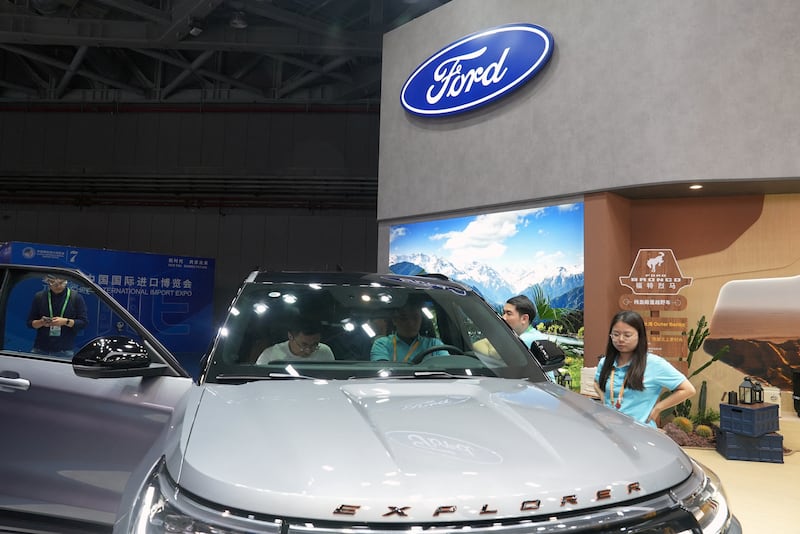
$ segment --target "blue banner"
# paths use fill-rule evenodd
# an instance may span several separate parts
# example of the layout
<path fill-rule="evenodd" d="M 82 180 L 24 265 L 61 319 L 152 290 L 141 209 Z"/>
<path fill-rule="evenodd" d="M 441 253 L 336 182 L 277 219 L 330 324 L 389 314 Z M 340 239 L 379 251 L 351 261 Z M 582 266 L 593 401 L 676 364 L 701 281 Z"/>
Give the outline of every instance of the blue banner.
<path fill-rule="evenodd" d="M 168 348 L 189 372 L 196 376 L 199 361 L 213 337 L 213 304 L 215 259 L 73 247 L 24 242 L 0 242 L 0 263 L 66 267 L 80 270 L 117 300 Z"/>

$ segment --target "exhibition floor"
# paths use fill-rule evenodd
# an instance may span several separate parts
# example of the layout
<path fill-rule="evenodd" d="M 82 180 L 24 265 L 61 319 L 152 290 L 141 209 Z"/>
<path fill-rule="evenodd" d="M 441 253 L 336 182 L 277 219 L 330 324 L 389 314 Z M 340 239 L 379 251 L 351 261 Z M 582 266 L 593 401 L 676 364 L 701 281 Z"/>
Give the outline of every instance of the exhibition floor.
<path fill-rule="evenodd" d="M 714 471 L 721 479 L 733 511 L 741 523 L 744 533 L 800 534 L 800 522 L 797 518 L 798 497 L 800 493 L 800 418 L 793 412 L 784 411 L 780 420 L 778 433 L 783 436 L 783 446 L 793 452 L 784 455 L 784 464 L 776 463 L 728 460 L 714 449 L 686 449 L 688 454 Z"/>

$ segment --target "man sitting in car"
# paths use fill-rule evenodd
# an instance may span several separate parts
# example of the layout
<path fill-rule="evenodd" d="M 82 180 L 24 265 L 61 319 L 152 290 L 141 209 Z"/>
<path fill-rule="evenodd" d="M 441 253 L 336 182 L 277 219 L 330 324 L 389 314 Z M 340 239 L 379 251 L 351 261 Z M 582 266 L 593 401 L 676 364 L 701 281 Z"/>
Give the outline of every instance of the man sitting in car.
<path fill-rule="evenodd" d="M 376 339 L 371 348 L 370 359 L 374 361 L 399 361 L 415 363 L 415 357 L 430 348 L 443 345 L 442 341 L 438 338 L 419 335 L 422 323 L 422 313 L 420 305 L 409 301 L 402 307 L 394 311 L 391 318 L 396 328 L 395 333 Z M 446 355 L 447 351 L 434 351 L 432 355 Z"/>
<path fill-rule="evenodd" d="M 276 360 L 299 361 L 305 360 L 334 361 L 334 356 L 330 347 L 320 342 L 321 334 L 321 326 L 319 321 L 301 318 L 296 320 L 288 330 L 288 340 L 265 348 L 256 361 L 256 365 L 264 365 Z"/>

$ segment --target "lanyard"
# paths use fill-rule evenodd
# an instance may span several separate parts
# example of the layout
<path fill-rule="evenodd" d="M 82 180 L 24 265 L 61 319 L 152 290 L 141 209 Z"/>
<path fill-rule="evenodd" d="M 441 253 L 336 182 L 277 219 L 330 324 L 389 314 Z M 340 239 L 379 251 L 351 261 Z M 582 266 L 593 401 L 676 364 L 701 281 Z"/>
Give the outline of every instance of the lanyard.
<path fill-rule="evenodd" d="M 66 290 L 66 299 L 65 297 L 61 310 L 60 315 L 62 318 L 68 303 L 70 296 L 70 290 L 68 287 Z M 53 316 L 52 298 L 51 300 L 52 293 L 48 290 L 48 297 L 49 313 L 52 318 Z"/>
<path fill-rule="evenodd" d="M 419 339 L 417 338 L 413 344 L 409 348 L 403 360 L 405 363 L 409 358 L 414 352 L 416 348 L 419 344 Z M 393 361 L 397 361 L 397 337 L 396 334 L 393 338 Z"/>
<path fill-rule="evenodd" d="M 620 389 L 619 394 L 615 402 L 614 385 L 614 380 L 615 368 L 612 369 L 610 376 L 610 391 L 609 395 L 612 406 L 619 410 L 621 406 L 623 398 L 626 379 L 627 379 L 627 375 L 623 380 Z"/>

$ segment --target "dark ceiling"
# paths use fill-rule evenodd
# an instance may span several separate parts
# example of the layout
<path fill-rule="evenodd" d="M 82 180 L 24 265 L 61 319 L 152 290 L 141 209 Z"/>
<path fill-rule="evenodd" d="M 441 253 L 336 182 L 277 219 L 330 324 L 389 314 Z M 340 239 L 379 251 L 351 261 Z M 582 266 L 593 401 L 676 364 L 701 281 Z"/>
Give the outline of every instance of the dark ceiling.
<path fill-rule="evenodd" d="M 0 0 L 0 111 L 91 110 L 148 110 L 200 109 L 222 111 L 253 105 L 272 110 L 332 109 L 377 112 L 380 101 L 383 34 L 444 4 L 450 0 Z M 257 176 L 248 178 L 207 176 L 68 176 L 55 169 L 32 178 L 0 166 L 0 202 L 50 204 L 174 205 L 186 202 L 186 191 L 193 191 L 193 204 L 235 206 L 377 209 L 377 177 L 314 176 L 303 182 L 291 177 Z"/>
<path fill-rule="evenodd" d="M 206 105 L 221 108 L 247 103 L 274 106 L 356 106 L 376 110 L 379 102 L 383 34 L 451 0 L 0 0 L 0 106 L 9 109 L 102 104 L 144 106 Z M 192 178 L 195 187 L 224 202 L 263 206 L 301 206 L 310 197 L 317 198 L 315 208 L 375 209 L 377 202 L 377 175 L 351 183 L 338 177 L 317 177 L 300 191 L 285 179 L 263 177 L 255 182 L 233 178 Z M 145 192 L 150 199 L 177 199 L 187 186 L 179 180 L 150 180 L 142 187 L 138 178 L 101 177 L 73 178 L 65 182 L 57 173 L 33 179 L 5 174 L 0 192 L 0 201 L 45 202 L 57 185 L 59 202 L 136 204 Z M 800 192 L 800 180 L 744 181 L 711 184 L 701 191 L 690 191 L 687 184 L 639 187 L 614 191 L 629 198 L 655 198 L 736 194 Z"/>
<path fill-rule="evenodd" d="M 449 1 L 439 0 L 0 0 L 0 102 L 79 103 L 181 103 L 358 104 L 379 104 L 383 34 Z"/>

